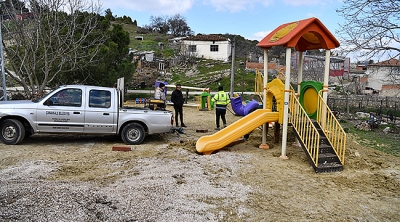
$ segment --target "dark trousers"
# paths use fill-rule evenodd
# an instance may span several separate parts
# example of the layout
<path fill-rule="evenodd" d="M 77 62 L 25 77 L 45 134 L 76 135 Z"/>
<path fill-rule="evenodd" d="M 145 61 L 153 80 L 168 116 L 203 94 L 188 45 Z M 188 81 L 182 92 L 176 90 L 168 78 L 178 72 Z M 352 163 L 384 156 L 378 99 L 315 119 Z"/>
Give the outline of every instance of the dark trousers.
<path fill-rule="evenodd" d="M 226 117 L 225 119 L 226 112 L 226 108 L 218 108 L 217 106 L 216 111 L 216 125 L 218 129 L 220 126 L 220 118 L 221 118 L 224 125 L 226 125 Z"/>
<path fill-rule="evenodd" d="M 163 103 L 158 105 L 161 110 L 165 110 L 166 109 L 166 105 L 165 102 Z"/>
<path fill-rule="evenodd" d="M 185 124 L 183 122 L 183 107 L 181 106 L 174 106 L 175 114 L 175 122 L 177 126 L 178 124 L 178 115 L 181 123 L 181 125 Z"/>

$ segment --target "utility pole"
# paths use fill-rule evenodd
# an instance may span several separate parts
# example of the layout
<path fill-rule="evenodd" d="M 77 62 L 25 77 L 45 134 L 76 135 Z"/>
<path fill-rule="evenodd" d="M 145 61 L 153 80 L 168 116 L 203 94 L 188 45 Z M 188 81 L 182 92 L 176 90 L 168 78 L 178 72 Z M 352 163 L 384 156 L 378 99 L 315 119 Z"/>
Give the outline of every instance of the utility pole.
<path fill-rule="evenodd" d="M 230 93 L 230 97 L 233 97 L 234 87 L 234 76 L 235 72 L 234 71 L 235 55 L 235 48 L 236 36 L 235 36 L 231 46 L 231 58 L 232 62 L 231 69 L 231 76 Z"/>
<path fill-rule="evenodd" d="M 3 100 L 6 101 L 7 101 L 6 81 L 5 77 L 4 64 L 5 64 L 4 62 L 3 47 L 2 42 L 3 44 L 2 35 L 2 26 L 1 28 L 3 21 L 3 15 L 1 15 L 0 24 L 0 48 L 1 68 L 2 84 L 3 96 Z M 4 2 L 5 1 L 0 1 L 0 4 Z M 0 6 L 1 8 L 1 4 Z"/>

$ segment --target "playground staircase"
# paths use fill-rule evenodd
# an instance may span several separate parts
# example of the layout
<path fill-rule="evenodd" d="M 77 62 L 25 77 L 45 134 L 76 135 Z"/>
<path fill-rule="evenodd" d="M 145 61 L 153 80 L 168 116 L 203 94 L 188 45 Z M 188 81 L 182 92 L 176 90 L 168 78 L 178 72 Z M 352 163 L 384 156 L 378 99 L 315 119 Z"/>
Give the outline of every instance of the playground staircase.
<path fill-rule="evenodd" d="M 339 157 L 336 154 L 334 149 L 330 143 L 324 131 L 316 120 L 312 120 L 313 125 L 315 126 L 320 136 L 319 150 L 318 155 L 318 166 L 314 167 L 314 168 L 317 173 L 322 172 L 330 172 L 341 171 L 343 170 L 343 166 L 340 161 Z"/>
<path fill-rule="evenodd" d="M 296 135 L 311 164 L 316 172 L 334 172 L 343 170 L 346 139 L 346 134 L 334 115 L 322 97 L 322 89 L 318 94 L 318 99 L 317 116 L 315 120 L 311 119 L 299 101 L 294 89 L 291 86 L 290 95 L 288 123 L 292 125 Z M 264 89 L 263 86 L 263 74 L 256 70 L 255 89 L 255 94 L 261 96 Z M 273 91 L 273 87 L 266 89 L 272 91 Z M 283 75 L 282 69 L 279 74 Z"/>
<path fill-rule="evenodd" d="M 315 120 L 310 120 L 315 127 L 319 135 L 319 139 L 316 145 L 318 145 L 318 149 L 314 154 L 309 152 L 309 148 L 302 138 L 301 140 L 300 134 L 296 133 L 298 139 L 301 146 L 307 155 L 308 159 L 310 163 L 313 167 L 316 173 L 327 172 L 335 172 L 343 170 L 343 166 L 340 161 L 339 157 L 336 154 L 325 134 L 319 125 Z"/>
<path fill-rule="evenodd" d="M 319 94 L 319 105 L 317 119 L 318 120 L 310 119 L 303 107 L 301 105 L 293 91 L 290 96 L 289 121 L 293 127 L 300 144 L 307 156 L 316 173 L 325 172 L 335 172 L 343 170 L 346 136 L 335 117 L 323 101 L 322 97 Z"/>

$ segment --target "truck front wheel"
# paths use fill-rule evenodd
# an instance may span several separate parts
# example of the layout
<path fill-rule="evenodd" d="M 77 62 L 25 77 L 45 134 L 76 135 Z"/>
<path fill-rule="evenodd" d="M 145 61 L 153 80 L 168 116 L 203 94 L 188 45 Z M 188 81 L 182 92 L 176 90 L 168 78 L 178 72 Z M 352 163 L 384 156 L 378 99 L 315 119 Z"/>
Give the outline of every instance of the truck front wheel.
<path fill-rule="evenodd" d="M 145 131 L 143 127 L 143 126 L 138 123 L 128 123 L 123 129 L 121 133 L 121 137 L 123 141 L 127 144 L 137 145 L 142 143 L 145 137 Z"/>
<path fill-rule="evenodd" d="M 12 119 L 8 119 L 3 121 L 0 123 L 0 139 L 4 144 L 11 145 L 15 145 L 19 143 L 24 139 L 25 135 L 25 129 L 23 125 L 19 120 Z"/>

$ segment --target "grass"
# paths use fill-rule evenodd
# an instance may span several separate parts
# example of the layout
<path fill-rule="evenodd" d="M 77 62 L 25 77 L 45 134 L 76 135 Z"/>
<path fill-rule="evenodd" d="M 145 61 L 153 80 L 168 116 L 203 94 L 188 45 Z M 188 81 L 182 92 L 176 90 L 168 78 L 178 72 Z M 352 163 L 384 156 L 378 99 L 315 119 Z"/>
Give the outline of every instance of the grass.
<path fill-rule="evenodd" d="M 135 49 L 135 50 L 146 51 L 154 51 L 156 56 L 162 58 L 169 58 L 174 56 L 174 50 L 168 47 L 168 39 L 173 37 L 173 36 L 156 33 L 138 34 L 137 31 L 137 27 L 131 24 L 126 24 L 118 22 L 114 22 L 112 23 L 120 24 L 124 29 L 124 30 L 128 32 L 130 37 L 130 42 L 129 47 Z M 159 44 L 160 42 L 165 44 L 164 45 L 166 46 L 164 50 L 161 50 Z M 139 40 L 134 37 L 139 36 L 143 37 L 143 40 Z"/>
<path fill-rule="evenodd" d="M 370 131 L 360 130 L 354 127 L 353 123 L 349 121 L 341 121 L 342 128 L 346 128 L 350 131 L 347 133 L 355 137 L 360 145 L 378 150 L 395 156 L 400 157 L 400 140 L 399 129 L 395 130 L 395 125 L 393 124 L 381 125 L 377 128 L 373 129 Z M 396 133 L 384 133 L 383 131 L 386 127 L 390 127 Z"/>
<path fill-rule="evenodd" d="M 230 71 L 232 65 L 231 62 L 225 62 L 203 59 L 197 59 L 197 62 L 195 66 L 185 67 L 173 67 L 168 71 L 173 74 L 167 82 L 172 83 L 181 83 L 182 85 L 189 86 L 209 88 L 214 92 L 218 90 L 218 86 L 222 85 L 226 91 L 230 91 L 230 86 L 231 82 Z M 238 61 L 235 61 L 234 92 L 254 92 L 255 72 L 251 71 L 251 72 L 244 70 L 244 65 L 241 65 L 242 61 L 239 58 Z M 209 79 L 218 79 L 210 82 L 203 81 Z M 186 74 L 193 71 L 194 75 L 188 75 Z M 158 79 L 162 81 L 162 78 Z"/>

